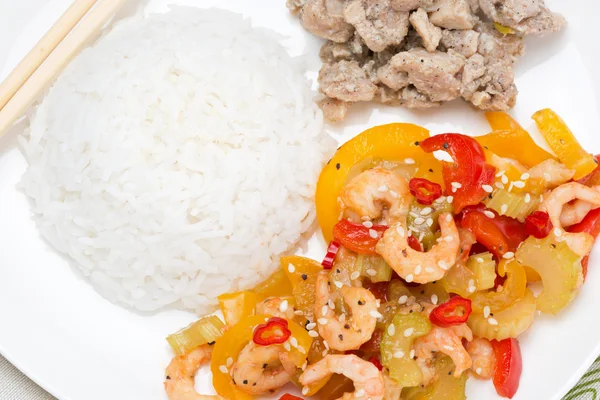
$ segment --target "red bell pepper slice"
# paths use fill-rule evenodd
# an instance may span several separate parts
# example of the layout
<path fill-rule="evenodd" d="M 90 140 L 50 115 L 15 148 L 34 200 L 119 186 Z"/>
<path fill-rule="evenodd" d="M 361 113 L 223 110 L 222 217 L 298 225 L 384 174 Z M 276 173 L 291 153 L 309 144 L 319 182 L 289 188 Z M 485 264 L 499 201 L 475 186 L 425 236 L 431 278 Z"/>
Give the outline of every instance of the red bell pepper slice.
<path fill-rule="evenodd" d="M 515 394 L 519 386 L 520 377 L 522 372 L 522 358 L 519 343 L 516 338 L 510 338 L 500 341 L 491 341 L 496 360 L 496 365 L 494 370 L 493 381 L 495 387 L 498 394 L 503 397 L 512 398 Z"/>
<path fill-rule="evenodd" d="M 433 309 L 429 316 L 430 321 L 435 325 L 443 328 L 463 324 L 467 321 L 472 311 L 471 300 L 458 296 L 454 296 L 444 303 L 439 305 Z"/>
<path fill-rule="evenodd" d="M 553 225 L 550 219 L 548 213 L 543 211 L 536 211 L 531 214 L 525 219 L 525 230 L 527 234 L 539 239 L 546 238 L 553 229 Z"/>
<path fill-rule="evenodd" d="M 279 400 L 302 400 L 304 399 L 290 394 L 288 393 L 287 393 L 282 396 L 281 396 Z"/>
<path fill-rule="evenodd" d="M 568 228 L 568 232 L 576 233 L 585 232 L 591 235 L 596 239 L 600 233 L 600 208 L 596 208 L 598 209 L 591 210 L 581 222 Z M 587 274 L 588 266 L 589 256 L 585 256 L 582 261 L 582 271 L 585 280 Z"/>
<path fill-rule="evenodd" d="M 378 370 L 382 371 L 383 370 L 383 366 L 380 361 L 380 360 L 375 357 L 375 356 L 371 356 L 368 361 L 375 365 L 378 369 Z"/>
<path fill-rule="evenodd" d="M 443 168 L 442 172 L 445 186 L 447 193 L 453 195 L 455 212 L 460 213 L 464 207 L 480 203 L 488 194 L 481 186 L 486 185 L 492 185 L 494 181 L 495 168 L 486 163 L 484 150 L 476 140 L 466 135 L 450 133 L 433 136 L 419 143 L 421 147 L 427 154 L 437 150 L 447 151 L 453 159 L 454 163 L 443 162 Z"/>
<path fill-rule="evenodd" d="M 423 178 L 412 178 L 409 182 L 409 189 L 411 194 L 416 197 L 418 203 L 424 205 L 430 205 L 437 199 L 442 196 L 442 188 L 440 184 L 435 183 Z"/>
<path fill-rule="evenodd" d="M 498 258 L 502 257 L 507 252 L 515 252 L 520 243 L 524 241 L 528 236 L 525 230 L 524 224 L 510 217 L 498 215 L 495 211 L 486 208 L 482 205 L 472 207 L 468 207 L 462 212 L 461 226 L 470 230 L 475 236 L 477 242 L 484 246 Z M 494 217 L 490 218 L 488 213 L 492 213 Z"/>
<path fill-rule="evenodd" d="M 333 266 L 335 258 L 341 246 L 341 244 L 335 239 L 330 242 L 328 246 L 326 255 L 321 263 L 325 270 L 326 269 L 331 269 Z"/>
<path fill-rule="evenodd" d="M 353 223 L 347 220 L 343 219 L 334 226 L 333 233 L 334 237 L 345 247 L 350 250 L 360 254 L 377 254 L 375 250 L 377 244 L 388 227 L 383 225 L 375 225 L 370 228 L 368 228 L 361 224 Z"/>
<path fill-rule="evenodd" d="M 255 344 L 265 346 L 276 344 L 282 344 L 286 342 L 292 334 L 288 327 L 288 322 L 284 318 L 272 317 L 264 324 L 257 325 L 253 335 L 253 340 Z"/>

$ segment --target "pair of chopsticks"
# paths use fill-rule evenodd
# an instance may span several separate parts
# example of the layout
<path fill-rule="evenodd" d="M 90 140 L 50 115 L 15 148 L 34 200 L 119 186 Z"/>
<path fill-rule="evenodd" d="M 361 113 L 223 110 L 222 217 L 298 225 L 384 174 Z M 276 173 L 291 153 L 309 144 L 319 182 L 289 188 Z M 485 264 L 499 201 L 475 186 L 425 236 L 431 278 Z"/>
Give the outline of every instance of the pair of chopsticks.
<path fill-rule="evenodd" d="M 0 138 L 13 125 L 48 87 L 62 70 L 91 38 L 95 36 L 127 0 L 76 0 L 0 85 Z"/>

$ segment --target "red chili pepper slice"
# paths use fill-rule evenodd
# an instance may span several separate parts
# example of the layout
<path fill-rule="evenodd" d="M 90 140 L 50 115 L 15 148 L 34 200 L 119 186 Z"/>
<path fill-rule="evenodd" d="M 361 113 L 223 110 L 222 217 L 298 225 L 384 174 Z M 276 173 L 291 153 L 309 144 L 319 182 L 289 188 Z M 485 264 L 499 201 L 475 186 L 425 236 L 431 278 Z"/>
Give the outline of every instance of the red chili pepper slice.
<path fill-rule="evenodd" d="M 383 369 L 383 365 L 381 363 L 379 359 L 378 360 L 375 356 L 371 356 L 368 361 L 375 365 L 380 371 Z"/>
<path fill-rule="evenodd" d="M 515 252 L 520 243 L 528 237 L 524 224 L 510 217 L 498 215 L 495 211 L 486 208 L 482 205 L 467 208 L 462 212 L 461 226 L 470 230 L 475 236 L 477 242 L 484 246 L 498 258 L 502 257 L 506 252 Z M 493 214 L 493 218 L 489 217 Z"/>
<path fill-rule="evenodd" d="M 434 308 L 430 314 L 429 318 L 432 323 L 440 327 L 448 327 L 458 325 L 467 322 L 468 318 L 472 311 L 471 300 L 458 296 L 454 296 L 447 301 Z"/>
<path fill-rule="evenodd" d="M 525 230 L 527 234 L 539 239 L 547 237 L 553 228 L 553 224 L 550 220 L 548 213 L 543 211 L 536 211 L 531 214 L 525 219 Z"/>
<path fill-rule="evenodd" d="M 442 188 L 440 184 L 435 183 L 423 178 L 412 178 L 409 182 L 409 189 L 411 194 L 416 197 L 418 203 L 424 205 L 430 205 L 437 199 L 442 196 Z"/>
<path fill-rule="evenodd" d="M 275 317 L 271 317 L 265 324 L 261 324 L 256 327 L 253 336 L 253 340 L 255 344 L 265 346 L 276 344 L 284 344 L 292 334 L 288 327 L 288 323 L 286 319 Z"/>
<path fill-rule="evenodd" d="M 377 244 L 388 227 L 383 225 L 375 225 L 370 228 L 368 228 L 361 224 L 356 224 L 344 219 L 340 221 L 334 226 L 333 233 L 334 237 L 346 248 L 357 253 L 364 254 L 377 254 L 375 250 Z"/>
<path fill-rule="evenodd" d="M 495 168 L 487 163 L 483 149 L 477 141 L 466 135 L 450 133 L 433 136 L 419 143 L 424 152 L 430 153 L 437 150 L 447 151 L 453 159 L 454 163 L 443 162 L 443 177 L 446 191 L 454 197 L 454 206 L 456 214 L 461 212 L 464 207 L 480 203 L 488 194 L 481 186 L 486 185 L 492 185 L 494 180 Z"/>
<path fill-rule="evenodd" d="M 325 270 L 326 269 L 331 269 L 334 263 L 335 258 L 341 246 L 341 244 L 335 239 L 330 242 L 328 246 L 326 255 L 321 263 Z"/>
<path fill-rule="evenodd" d="M 282 396 L 281 396 L 279 400 L 302 400 L 304 399 L 290 394 L 288 393 L 287 393 Z"/>
<path fill-rule="evenodd" d="M 519 343 L 516 338 L 509 338 L 501 341 L 492 340 L 491 342 L 496 360 L 496 364 L 493 377 L 493 382 L 498 394 L 503 397 L 512 398 L 518 390 L 522 369 L 522 358 Z"/>
<path fill-rule="evenodd" d="M 423 251 L 422 245 L 421 244 L 417 238 L 411 235 L 412 236 L 409 236 L 407 240 L 408 244 L 413 250 L 421 252 Z"/>
<path fill-rule="evenodd" d="M 591 210 L 581 222 L 568 228 L 567 231 L 572 233 L 576 233 L 585 232 L 590 234 L 596 239 L 600 234 L 600 208 L 596 208 L 598 209 Z M 587 274 L 588 266 L 589 256 L 585 256 L 582 261 L 582 271 L 585 280 Z"/>

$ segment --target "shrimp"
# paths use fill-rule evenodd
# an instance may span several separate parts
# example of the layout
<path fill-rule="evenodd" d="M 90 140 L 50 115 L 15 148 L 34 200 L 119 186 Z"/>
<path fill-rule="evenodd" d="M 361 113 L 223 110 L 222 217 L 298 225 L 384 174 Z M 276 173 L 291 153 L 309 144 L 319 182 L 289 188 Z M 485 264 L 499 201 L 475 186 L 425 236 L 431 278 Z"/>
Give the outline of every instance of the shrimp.
<path fill-rule="evenodd" d="M 314 312 L 317 319 L 319 333 L 332 349 L 340 351 L 354 350 L 359 348 L 364 343 L 370 340 L 376 326 L 377 319 L 379 315 L 377 301 L 373 294 L 366 288 L 342 286 L 340 290 L 342 297 L 350 309 L 352 315 L 348 317 L 344 314 L 337 318 L 334 311 L 328 305 L 331 298 L 329 287 L 330 283 L 326 274 L 322 273 L 317 276 L 316 287 L 316 298 Z"/>
<path fill-rule="evenodd" d="M 429 365 L 438 351 L 449 356 L 454 362 L 456 369 L 454 373 L 454 377 L 460 377 L 463 372 L 472 366 L 471 358 L 465 349 L 462 343 L 462 337 L 469 341 L 473 340 L 472 332 L 466 324 L 462 324 L 445 328 L 434 326 L 428 334 L 415 340 L 413 347 L 417 358 L 421 364 Z"/>
<path fill-rule="evenodd" d="M 528 172 L 530 179 L 536 179 L 543 180 L 547 189 L 552 189 L 567 182 L 572 179 L 575 173 L 575 170 L 569 169 L 563 164 L 553 159 L 548 159 L 532 167 Z"/>
<path fill-rule="evenodd" d="M 392 171 L 379 167 L 364 171 L 349 182 L 340 194 L 340 200 L 344 209 L 348 209 L 356 213 L 361 217 L 368 218 L 374 220 L 382 216 L 383 205 L 389 206 L 389 217 L 397 218 L 407 214 L 409 202 L 405 199 L 407 199 L 410 193 L 407 181 Z"/>
<path fill-rule="evenodd" d="M 555 228 L 555 235 L 563 237 L 571 249 L 580 256 L 584 256 L 588 255 L 592 248 L 594 243 L 594 238 L 589 234 L 584 232 L 580 233 L 566 233 L 562 227 L 560 219 L 564 205 L 574 200 L 583 200 L 595 206 L 600 206 L 600 192 L 592 188 L 588 187 L 576 182 L 571 182 L 560 186 L 545 196 L 544 200 L 539 207 L 539 211 L 544 211 L 549 214 L 550 220 Z"/>
<path fill-rule="evenodd" d="M 376 246 L 376 250 L 397 273 L 401 277 L 407 281 L 423 284 L 438 280 L 444 277 L 447 272 L 455 263 L 459 253 L 461 242 L 458 230 L 450 213 L 445 213 L 440 215 L 438 220 L 441 228 L 441 238 L 433 248 L 427 252 L 420 252 L 412 249 L 408 244 L 408 233 L 405 223 L 398 222 L 386 230 L 382 238 Z"/>
<path fill-rule="evenodd" d="M 174 357 L 170 363 L 166 370 L 166 378 L 164 384 L 165 389 L 170 400 L 225 400 L 221 396 L 215 395 L 201 395 L 196 392 L 194 386 L 195 376 L 201 365 L 209 361 L 211 357 L 213 347 L 207 344 L 198 347 L 185 355 Z"/>
<path fill-rule="evenodd" d="M 388 372 L 383 372 L 384 387 L 385 389 L 384 400 L 401 400 L 401 394 L 403 387 L 394 380 L 395 379 L 390 378 Z"/>
<path fill-rule="evenodd" d="M 278 297 L 271 297 L 257 303 L 255 309 L 256 314 L 260 314 L 269 315 L 286 319 L 293 320 L 295 316 L 293 308 L 287 305 L 287 300 L 282 299 Z"/>
<path fill-rule="evenodd" d="M 563 208 L 562 212 L 560 216 L 560 220 L 561 226 L 566 227 L 577 224 L 583 220 L 589 212 L 599 207 L 599 206 L 589 202 L 582 200 L 576 200 L 572 202 L 565 204 Z M 600 192 L 600 186 L 596 186 L 591 188 L 599 192 Z"/>
<path fill-rule="evenodd" d="M 283 348 L 279 345 L 258 346 L 251 341 L 240 353 L 236 362 L 232 365 L 231 374 L 234 384 L 240 389 L 247 393 L 254 395 L 258 395 L 279 388 L 289 382 L 291 378 L 296 372 L 296 367 L 289 358 L 289 354 L 281 349 Z"/>
<path fill-rule="evenodd" d="M 370 362 L 363 360 L 355 355 L 330 355 L 326 356 L 318 362 L 307 367 L 303 374 L 299 377 L 299 381 L 304 387 L 321 380 L 334 374 L 341 374 L 354 381 L 355 393 L 346 393 L 336 400 L 383 400 L 385 393 L 385 388 L 383 374 Z"/>
<path fill-rule="evenodd" d="M 472 371 L 474 371 L 476 377 L 487 380 L 492 378 L 496 362 L 496 361 L 492 346 L 488 339 L 476 338 L 474 340 L 468 343 L 466 348 L 472 360 Z"/>

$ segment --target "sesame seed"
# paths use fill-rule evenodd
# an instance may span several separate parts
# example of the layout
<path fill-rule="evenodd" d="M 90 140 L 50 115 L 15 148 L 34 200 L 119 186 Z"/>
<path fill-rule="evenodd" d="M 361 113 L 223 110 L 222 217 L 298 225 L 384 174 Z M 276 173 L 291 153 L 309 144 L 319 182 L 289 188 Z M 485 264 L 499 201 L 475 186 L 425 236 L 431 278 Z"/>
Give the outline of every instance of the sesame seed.
<path fill-rule="evenodd" d="M 458 182 L 451 182 L 451 186 L 454 188 L 462 188 L 462 184 Z"/>
<path fill-rule="evenodd" d="M 414 331 L 414 328 L 410 327 L 411 328 L 407 328 L 404 332 L 404 335 L 405 337 L 409 337 L 413 335 Z"/>
<path fill-rule="evenodd" d="M 405 231 L 403 227 L 399 225 L 396 228 L 396 230 L 398 234 L 400 237 L 404 237 L 405 233 Z"/>
<path fill-rule="evenodd" d="M 550 181 L 551 179 L 551 177 L 549 173 L 545 172 L 544 171 L 543 176 L 546 181 Z"/>
<path fill-rule="evenodd" d="M 505 174 L 506 171 L 505 170 L 501 170 L 494 176 L 499 177 Z"/>
<path fill-rule="evenodd" d="M 517 180 L 519 181 L 514 181 L 513 183 L 514 187 L 519 188 L 523 188 L 525 187 L 525 183 L 523 181 Z"/>
<path fill-rule="evenodd" d="M 291 273 L 295 272 L 295 267 L 294 265 L 290 263 L 288 266 L 288 271 Z"/>
<path fill-rule="evenodd" d="M 476 291 L 476 287 L 474 286 L 469 286 L 468 289 L 469 293 L 474 293 Z"/>
<path fill-rule="evenodd" d="M 420 232 L 418 240 L 420 242 L 422 242 L 424 237 L 424 232 Z"/>
<path fill-rule="evenodd" d="M 369 221 L 370 219 L 370 217 L 368 216 L 362 216 L 361 219 L 363 221 Z"/>
<path fill-rule="evenodd" d="M 507 252 L 502 256 L 505 259 L 510 259 L 514 258 L 515 255 L 514 252 L 509 252 L 511 251 Z"/>
<path fill-rule="evenodd" d="M 378 311 L 374 310 L 371 310 L 370 313 L 371 316 L 378 319 L 382 317 L 382 313 L 381 315 Z"/>
<path fill-rule="evenodd" d="M 434 221 L 433 220 L 432 218 L 427 218 L 426 221 L 427 226 L 430 227 L 432 226 Z"/>
<path fill-rule="evenodd" d="M 408 274 L 405 279 L 407 283 L 408 282 L 409 283 L 413 281 L 413 276 L 412 274 Z"/>
<path fill-rule="evenodd" d="M 482 369 L 483 368 L 479 367 L 476 369 L 476 373 L 479 375 L 483 374 L 482 373 Z"/>
<path fill-rule="evenodd" d="M 542 195 L 541 194 L 539 198 L 540 202 L 544 202 L 544 196 Z"/>
<path fill-rule="evenodd" d="M 485 184 L 487 185 L 482 185 L 482 189 L 486 192 L 488 193 L 492 193 L 493 191 L 493 187 L 490 185 L 489 185 Z"/>
<path fill-rule="evenodd" d="M 496 182 L 495 185 L 498 189 L 503 189 L 506 187 L 500 182 Z"/>
<path fill-rule="evenodd" d="M 306 351 L 303 346 L 297 345 L 299 346 L 296 346 L 297 349 L 300 353 L 305 354 L 306 354 Z"/>
<path fill-rule="evenodd" d="M 453 219 L 451 214 L 447 214 L 445 218 L 447 222 L 451 222 L 452 220 Z"/>
<path fill-rule="evenodd" d="M 315 338 L 319 336 L 319 335 L 316 331 L 312 330 L 310 330 L 309 332 L 308 330 L 308 335 L 311 337 Z"/>
<path fill-rule="evenodd" d="M 438 263 L 437 263 L 440 268 L 444 270 L 448 270 L 449 268 L 449 267 L 444 261 L 440 260 L 439 259 Z"/>
<path fill-rule="evenodd" d="M 326 325 L 328 321 L 326 318 L 320 318 L 316 321 L 321 325 Z"/>
<path fill-rule="evenodd" d="M 488 318 L 490 314 L 491 311 L 489 306 L 485 306 L 483 310 L 483 314 L 484 318 Z"/>
<path fill-rule="evenodd" d="M 359 397 L 361 397 L 365 395 L 365 390 L 363 389 L 359 389 L 354 392 L 354 396 L 358 398 Z"/>
<path fill-rule="evenodd" d="M 484 262 L 483 258 L 479 257 L 477 257 L 476 260 L 478 263 L 482 263 Z"/>
<path fill-rule="evenodd" d="M 362 224 L 363 226 L 367 228 L 371 228 L 373 227 L 373 223 L 370 221 L 364 221 Z"/>
<path fill-rule="evenodd" d="M 531 201 L 531 197 L 529 193 L 526 194 L 524 199 L 525 203 L 529 203 Z"/>
<path fill-rule="evenodd" d="M 321 352 L 322 357 L 323 357 L 327 356 L 328 352 L 328 350 L 323 350 L 322 354 Z"/>
<path fill-rule="evenodd" d="M 412 349 L 409 354 L 410 358 L 413 359 L 415 358 L 415 351 L 416 350 Z"/>
<path fill-rule="evenodd" d="M 429 273 L 433 273 L 434 271 L 435 270 L 431 267 L 427 267 L 426 266 L 425 271 Z"/>
<path fill-rule="evenodd" d="M 283 313 L 285 313 L 287 311 L 288 307 L 288 302 L 289 301 L 285 300 L 284 301 L 283 300 L 279 306 L 279 311 Z"/>
<path fill-rule="evenodd" d="M 306 329 L 311 330 L 315 328 L 317 324 L 313 322 L 306 324 Z"/>
<path fill-rule="evenodd" d="M 309 391 L 309 388 L 306 386 L 305 385 L 302 389 L 302 393 L 303 395 L 307 395 Z"/>
<path fill-rule="evenodd" d="M 292 347 L 297 348 L 298 346 L 298 342 L 296 338 L 292 336 L 293 337 L 290 337 L 289 341 L 292 346 Z"/>
<path fill-rule="evenodd" d="M 414 160 L 411 158 L 407 158 L 403 161 L 407 164 L 415 164 L 415 160 Z"/>
<path fill-rule="evenodd" d="M 501 208 L 500 212 L 501 210 L 501 214 L 505 214 L 508 208 L 508 205 L 506 204 L 502 204 Z"/>
<path fill-rule="evenodd" d="M 387 329 L 387 331 L 388 335 L 393 336 L 395 333 L 395 326 L 394 324 L 390 324 Z"/>
<path fill-rule="evenodd" d="M 414 270 L 414 272 L 416 275 L 420 274 L 422 269 L 421 265 L 417 265 Z"/>
<path fill-rule="evenodd" d="M 403 305 L 404 304 L 407 302 L 408 298 L 408 296 L 406 295 L 402 295 L 398 300 L 399 304 Z"/>
<path fill-rule="evenodd" d="M 498 321 L 494 318 L 490 317 L 492 318 L 488 318 L 488 323 L 491 325 L 498 325 Z"/>
<path fill-rule="evenodd" d="M 562 233 L 561 229 L 557 227 L 557 228 L 554 229 L 554 234 L 557 238 L 558 237 L 562 236 Z"/>
<path fill-rule="evenodd" d="M 445 236 L 444 239 L 444 241 L 449 242 L 451 242 L 455 239 L 451 236 Z"/>
<path fill-rule="evenodd" d="M 447 196 L 447 198 L 446 199 L 449 204 L 451 204 L 453 201 L 454 197 L 452 196 Z"/>
<path fill-rule="evenodd" d="M 508 177 L 506 175 L 502 175 L 501 177 L 501 181 L 505 186 L 508 182 Z"/>
<path fill-rule="evenodd" d="M 373 229 L 369 229 L 369 236 L 374 239 L 376 239 L 378 236 L 378 232 Z"/>
<path fill-rule="evenodd" d="M 327 305 L 328 305 L 330 309 L 335 310 L 335 305 L 333 300 L 331 299 L 329 299 L 327 303 Z"/>
<path fill-rule="evenodd" d="M 381 192 L 385 192 L 389 190 L 387 186 L 386 185 L 382 185 L 378 187 L 378 191 Z"/>
<path fill-rule="evenodd" d="M 425 216 L 431 214 L 433 210 L 432 209 L 431 207 L 424 207 L 420 212 L 421 215 Z"/>
<path fill-rule="evenodd" d="M 475 283 L 474 279 L 470 279 L 468 282 L 468 286 L 474 286 L 475 284 Z"/>
<path fill-rule="evenodd" d="M 346 314 L 341 314 L 338 319 L 339 319 L 339 322 L 344 323 L 346 320 Z"/>
<path fill-rule="evenodd" d="M 327 305 L 324 305 L 322 308 L 321 312 L 323 316 L 327 315 L 329 310 L 328 309 Z"/>
<path fill-rule="evenodd" d="M 226 365 L 228 369 L 231 365 L 232 365 L 234 360 L 232 359 L 234 358 L 228 357 L 226 361 Z"/>
<path fill-rule="evenodd" d="M 291 347 L 289 342 L 287 340 L 283 345 L 284 349 L 289 352 L 290 350 L 291 352 Z"/>
<path fill-rule="evenodd" d="M 304 314 L 302 310 L 296 310 L 295 309 L 294 314 L 300 316 L 304 315 Z"/>
<path fill-rule="evenodd" d="M 359 278 L 360 274 L 360 273 L 361 272 L 355 271 L 351 274 L 350 278 L 353 280 L 355 280 Z"/>
<path fill-rule="evenodd" d="M 334 285 L 338 288 L 342 288 L 343 287 L 343 283 L 339 281 L 334 281 Z"/>
<path fill-rule="evenodd" d="M 369 269 L 365 272 L 370 276 L 371 276 L 371 277 L 376 275 L 377 273 L 377 271 L 373 269 Z"/>
<path fill-rule="evenodd" d="M 432 304 L 437 305 L 438 301 L 438 296 L 435 294 L 434 293 L 431 297 L 431 300 Z"/>
<path fill-rule="evenodd" d="M 488 210 L 485 210 L 484 213 L 485 216 L 491 219 L 493 219 L 495 217 L 494 213 Z"/>
<path fill-rule="evenodd" d="M 425 221 L 425 219 L 421 217 L 417 217 L 419 218 L 415 218 L 414 223 L 417 225 L 422 225 Z"/>
<path fill-rule="evenodd" d="M 302 365 L 301 369 L 304 371 L 308 365 L 308 360 L 305 360 L 304 364 Z"/>
<path fill-rule="evenodd" d="M 527 173 L 523 173 L 520 178 L 520 179 L 525 181 L 526 180 L 530 178 L 530 174 L 526 172 Z"/>
<path fill-rule="evenodd" d="M 443 348 L 449 351 L 453 351 L 454 349 L 453 347 L 448 345 L 444 345 Z"/>
<path fill-rule="evenodd" d="M 394 198 L 398 198 L 399 197 L 398 193 L 392 190 L 389 191 L 390 195 Z"/>
<path fill-rule="evenodd" d="M 229 373 L 228 372 L 228 368 L 224 365 L 220 365 L 222 366 L 219 366 L 219 371 L 225 374 Z"/>
<path fill-rule="evenodd" d="M 393 358 L 398 358 L 396 359 L 402 358 L 406 355 L 405 354 L 403 351 L 398 351 L 393 354 Z"/>

